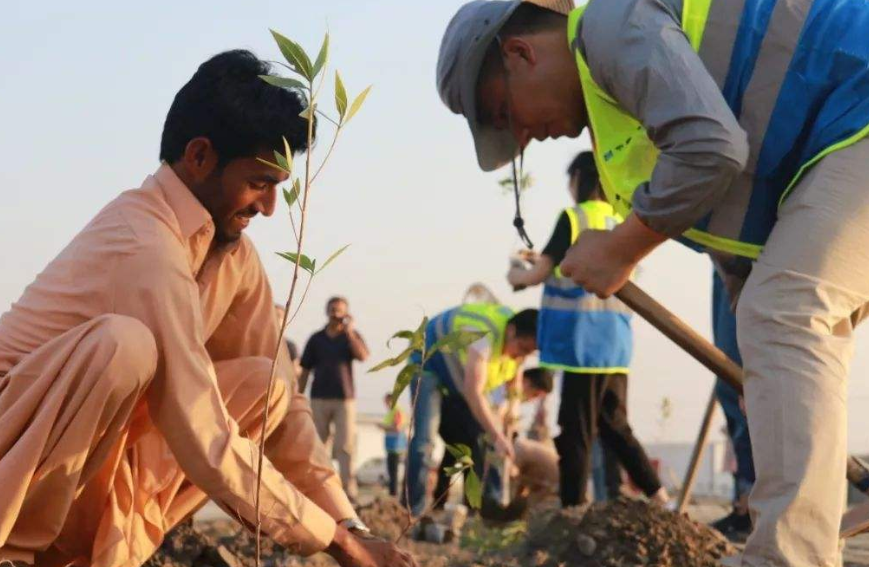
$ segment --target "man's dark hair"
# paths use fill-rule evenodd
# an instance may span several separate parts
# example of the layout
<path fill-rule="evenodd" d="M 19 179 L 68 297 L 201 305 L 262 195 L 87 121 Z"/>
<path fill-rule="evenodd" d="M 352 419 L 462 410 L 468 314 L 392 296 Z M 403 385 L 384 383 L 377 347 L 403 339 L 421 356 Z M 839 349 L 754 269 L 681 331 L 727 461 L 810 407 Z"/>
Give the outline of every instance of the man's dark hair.
<path fill-rule="evenodd" d="M 221 165 L 239 157 L 250 157 L 262 150 L 274 150 L 284 153 L 282 137 L 286 137 L 294 152 L 307 150 L 307 121 L 298 114 L 308 105 L 300 92 L 271 85 L 262 80 L 259 76 L 272 74 L 270 65 L 246 50 L 233 50 L 218 54 L 202 64 L 187 83 L 177 93 L 167 115 L 161 139 L 160 160 L 173 163 L 182 157 L 188 143 L 195 137 L 207 137 L 215 150 Z"/>
<path fill-rule="evenodd" d="M 577 202 L 580 203 L 598 197 L 600 193 L 599 186 L 599 175 L 592 151 L 585 151 L 578 154 L 571 163 L 568 168 L 567 172 L 571 180 L 578 175 L 580 182 L 577 189 Z"/>
<path fill-rule="evenodd" d="M 536 339 L 537 333 L 538 309 L 525 309 L 515 314 L 508 322 L 509 325 L 513 325 L 517 337 L 532 337 Z"/>
<path fill-rule="evenodd" d="M 523 370 L 523 377 L 529 381 L 533 387 L 548 394 L 552 392 L 554 387 L 554 374 L 552 370 L 540 367 Z"/>
<path fill-rule="evenodd" d="M 333 296 L 328 299 L 326 306 L 327 310 L 332 304 L 340 302 L 343 303 L 349 307 L 349 302 L 345 297 L 341 296 Z"/>
<path fill-rule="evenodd" d="M 502 41 L 511 37 L 527 35 L 559 28 L 566 28 L 566 15 L 526 2 L 518 6 L 506 23 L 502 26 L 497 35 Z M 483 80 L 487 79 L 502 68 L 502 62 L 499 43 L 497 39 L 493 39 L 487 49 L 477 80 L 478 88 Z"/>

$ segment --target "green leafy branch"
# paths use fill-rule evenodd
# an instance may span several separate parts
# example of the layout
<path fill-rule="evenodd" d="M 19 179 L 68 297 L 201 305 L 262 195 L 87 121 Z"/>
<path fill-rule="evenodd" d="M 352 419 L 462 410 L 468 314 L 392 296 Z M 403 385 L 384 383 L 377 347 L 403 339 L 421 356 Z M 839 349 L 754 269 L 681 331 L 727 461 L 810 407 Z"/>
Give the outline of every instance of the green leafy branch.
<path fill-rule="evenodd" d="M 473 509 L 480 509 L 482 502 L 482 487 L 481 482 L 474 469 L 474 463 L 471 450 L 467 445 L 461 444 L 455 445 L 446 445 L 446 449 L 455 458 L 456 462 L 453 466 L 445 468 L 444 472 L 453 479 L 457 478 L 467 472 L 464 483 L 464 490 L 465 496 Z"/>
<path fill-rule="evenodd" d="M 283 347 L 283 337 L 289 324 L 293 321 L 304 303 L 314 277 L 319 274 L 347 249 L 349 244 L 332 253 L 318 269 L 317 261 L 303 253 L 303 249 L 308 210 L 313 184 L 331 156 L 342 130 L 360 109 L 370 91 L 370 86 L 357 95 L 349 106 L 346 89 L 337 70 L 335 74 L 335 106 L 339 117 L 337 121 L 333 120 L 320 110 L 318 96 L 325 79 L 329 55 L 330 38 L 327 32 L 316 58 L 312 61 L 301 45 L 271 29 L 272 35 L 285 61 L 277 63 L 291 72 L 293 77 L 266 75 L 259 77 L 267 83 L 280 88 L 296 90 L 307 96 L 308 106 L 299 114 L 307 123 L 307 151 L 305 157 L 304 177 L 295 175 L 294 151 L 287 139 L 283 138 L 284 153 L 274 151 L 274 161 L 260 159 L 260 161 L 287 174 L 290 180 L 290 187 L 282 191 L 287 206 L 296 245 L 294 251 L 278 252 L 279 256 L 293 265 L 292 281 L 285 305 L 278 338 L 274 353 L 263 412 L 263 424 L 268 423 L 269 410 L 276 377 L 277 360 Z M 335 131 L 327 152 L 316 169 L 312 163 L 315 114 L 324 116 L 335 125 Z M 255 494 L 256 546 L 255 566 L 259 567 L 261 563 L 261 479 L 264 460 L 265 434 L 260 440 Z M 294 311 L 292 309 L 301 272 L 307 272 L 308 276 L 304 291 Z M 295 216 L 296 210 L 299 216 L 298 225 Z"/>
<path fill-rule="evenodd" d="M 487 335 L 483 331 L 455 330 L 438 339 L 430 348 L 426 348 L 426 328 L 429 322 L 429 318 L 425 316 L 416 330 L 401 330 L 395 333 L 387 343 L 388 347 L 393 339 L 404 339 L 408 341 L 407 347 L 397 356 L 384 360 L 370 369 L 369 373 L 406 364 L 399 373 L 394 384 L 392 395 L 392 403 L 394 407 L 402 393 L 406 390 L 412 380 L 416 376 L 423 380 L 423 369 L 427 362 L 436 354 L 451 354 L 456 353 Z M 414 352 L 420 352 L 421 363 L 406 363 Z"/>
<path fill-rule="evenodd" d="M 404 365 L 396 377 L 391 395 L 392 407 L 396 406 L 401 395 L 416 376 L 420 383 L 426 376 L 424 369 L 429 360 L 436 354 L 452 354 L 458 352 L 484 337 L 487 333 L 478 331 L 456 330 L 446 334 L 427 347 L 426 331 L 429 323 L 428 317 L 424 317 L 415 330 L 399 330 L 386 342 L 389 348 L 393 340 L 402 339 L 407 341 L 407 345 L 397 356 L 384 360 L 370 369 L 369 373 Z M 447 446 L 447 450 L 455 451 L 456 465 L 444 470 L 451 478 L 450 487 L 462 472 L 469 471 L 465 483 L 465 493 L 472 507 L 479 508 L 481 500 L 480 480 L 473 470 L 473 460 L 470 449 L 462 444 L 455 447 Z M 411 401 L 411 417 L 409 425 L 408 436 L 412 438 L 415 422 L 419 388 Z M 404 494 L 410 520 L 398 539 L 399 541 L 420 519 L 412 519 L 409 494 Z M 420 352 L 419 362 L 408 362 L 414 352 Z M 409 458 L 409 451 L 404 465 L 406 471 Z M 428 507 L 430 509 L 438 503 L 434 502 Z"/>

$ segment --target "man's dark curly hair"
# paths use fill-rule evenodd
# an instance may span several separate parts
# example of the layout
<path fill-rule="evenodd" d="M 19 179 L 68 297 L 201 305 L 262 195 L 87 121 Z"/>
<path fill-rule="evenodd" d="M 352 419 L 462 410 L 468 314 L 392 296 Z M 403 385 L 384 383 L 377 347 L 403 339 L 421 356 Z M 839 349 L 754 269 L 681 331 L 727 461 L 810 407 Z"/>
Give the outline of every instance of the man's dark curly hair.
<path fill-rule="evenodd" d="M 292 149 L 297 152 L 307 150 L 307 120 L 298 115 L 308 104 L 300 92 L 271 85 L 262 80 L 259 76 L 272 74 L 270 65 L 247 50 L 231 50 L 217 55 L 202 64 L 193 76 L 177 93 L 166 118 L 161 141 L 160 159 L 170 164 L 181 158 L 189 141 L 197 137 L 207 137 L 216 151 L 221 165 L 240 157 L 250 157 L 262 150 L 275 150 L 284 153 L 282 137 L 286 137 Z"/>

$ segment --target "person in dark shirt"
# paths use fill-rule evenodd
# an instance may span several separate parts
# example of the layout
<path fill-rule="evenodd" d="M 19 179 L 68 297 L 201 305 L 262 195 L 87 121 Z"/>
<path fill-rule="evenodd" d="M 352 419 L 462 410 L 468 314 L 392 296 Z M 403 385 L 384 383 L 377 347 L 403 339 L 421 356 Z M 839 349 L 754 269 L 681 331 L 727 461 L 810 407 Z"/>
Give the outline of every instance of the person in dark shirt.
<path fill-rule="evenodd" d="M 306 344 L 301 360 L 300 391 L 305 392 L 311 370 L 314 374 L 311 390 L 311 408 L 318 433 L 323 442 L 328 444 L 334 426 L 333 457 L 338 461 L 340 475 L 348 496 L 355 499 L 356 485 L 352 470 L 355 451 L 355 394 L 353 376 L 353 360 L 363 361 L 367 359 L 369 352 L 360 334 L 356 331 L 347 300 L 337 296 L 329 299 L 326 308 L 328 319 L 326 327 L 311 336 Z"/>
<path fill-rule="evenodd" d="M 560 460 L 562 505 L 571 506 L 586 502 L 586 485 L 591 470 L 592 444 L 599 431 L 604 448 L 613 451 L 632 479 L 653 502 L 664 504 L 669 498 L 647 456 L 628 424 L 626 411 L 627 375 L 632 349 L 632 340 L 629 311 L 616 299 L 599 300 L 564 278 L 556 268 L 584 229 L 611 229 L 621 220 L 603 197 L 592 153 L 584 152 L 578 155 L 569 168 L 570 192 L 577 204 L 575 208 L 567 209 L 560 215 L 550 241 L 530 267 L 514 263 L 506 278 L 516 289 L 546 282 L 538 334 L 541 366 L 564 370 L 564 376 L 559 415 L 560 434 L 555 440 Z M 620 475 L 612 469 L 610 493 L 617 494 Z M 610 457 L 608 464 L 612 467 L 615 463 Z"/>

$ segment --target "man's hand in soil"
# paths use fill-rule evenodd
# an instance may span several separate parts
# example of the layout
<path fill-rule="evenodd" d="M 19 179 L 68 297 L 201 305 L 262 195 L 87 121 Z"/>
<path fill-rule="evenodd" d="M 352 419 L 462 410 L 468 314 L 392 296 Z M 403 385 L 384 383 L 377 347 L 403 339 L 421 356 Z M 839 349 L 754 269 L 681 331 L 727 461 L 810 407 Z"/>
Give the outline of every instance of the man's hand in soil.
<path fill-rule="evenodd" d="M 372 537 L 358 537 L 343 527 L 338 525 L 332 544 L 326 549 L 326 553 L 335 559 L 341 567 L 418 567 L 417 563 L 409 553 L 400 549 L 393 543 Z"/>

